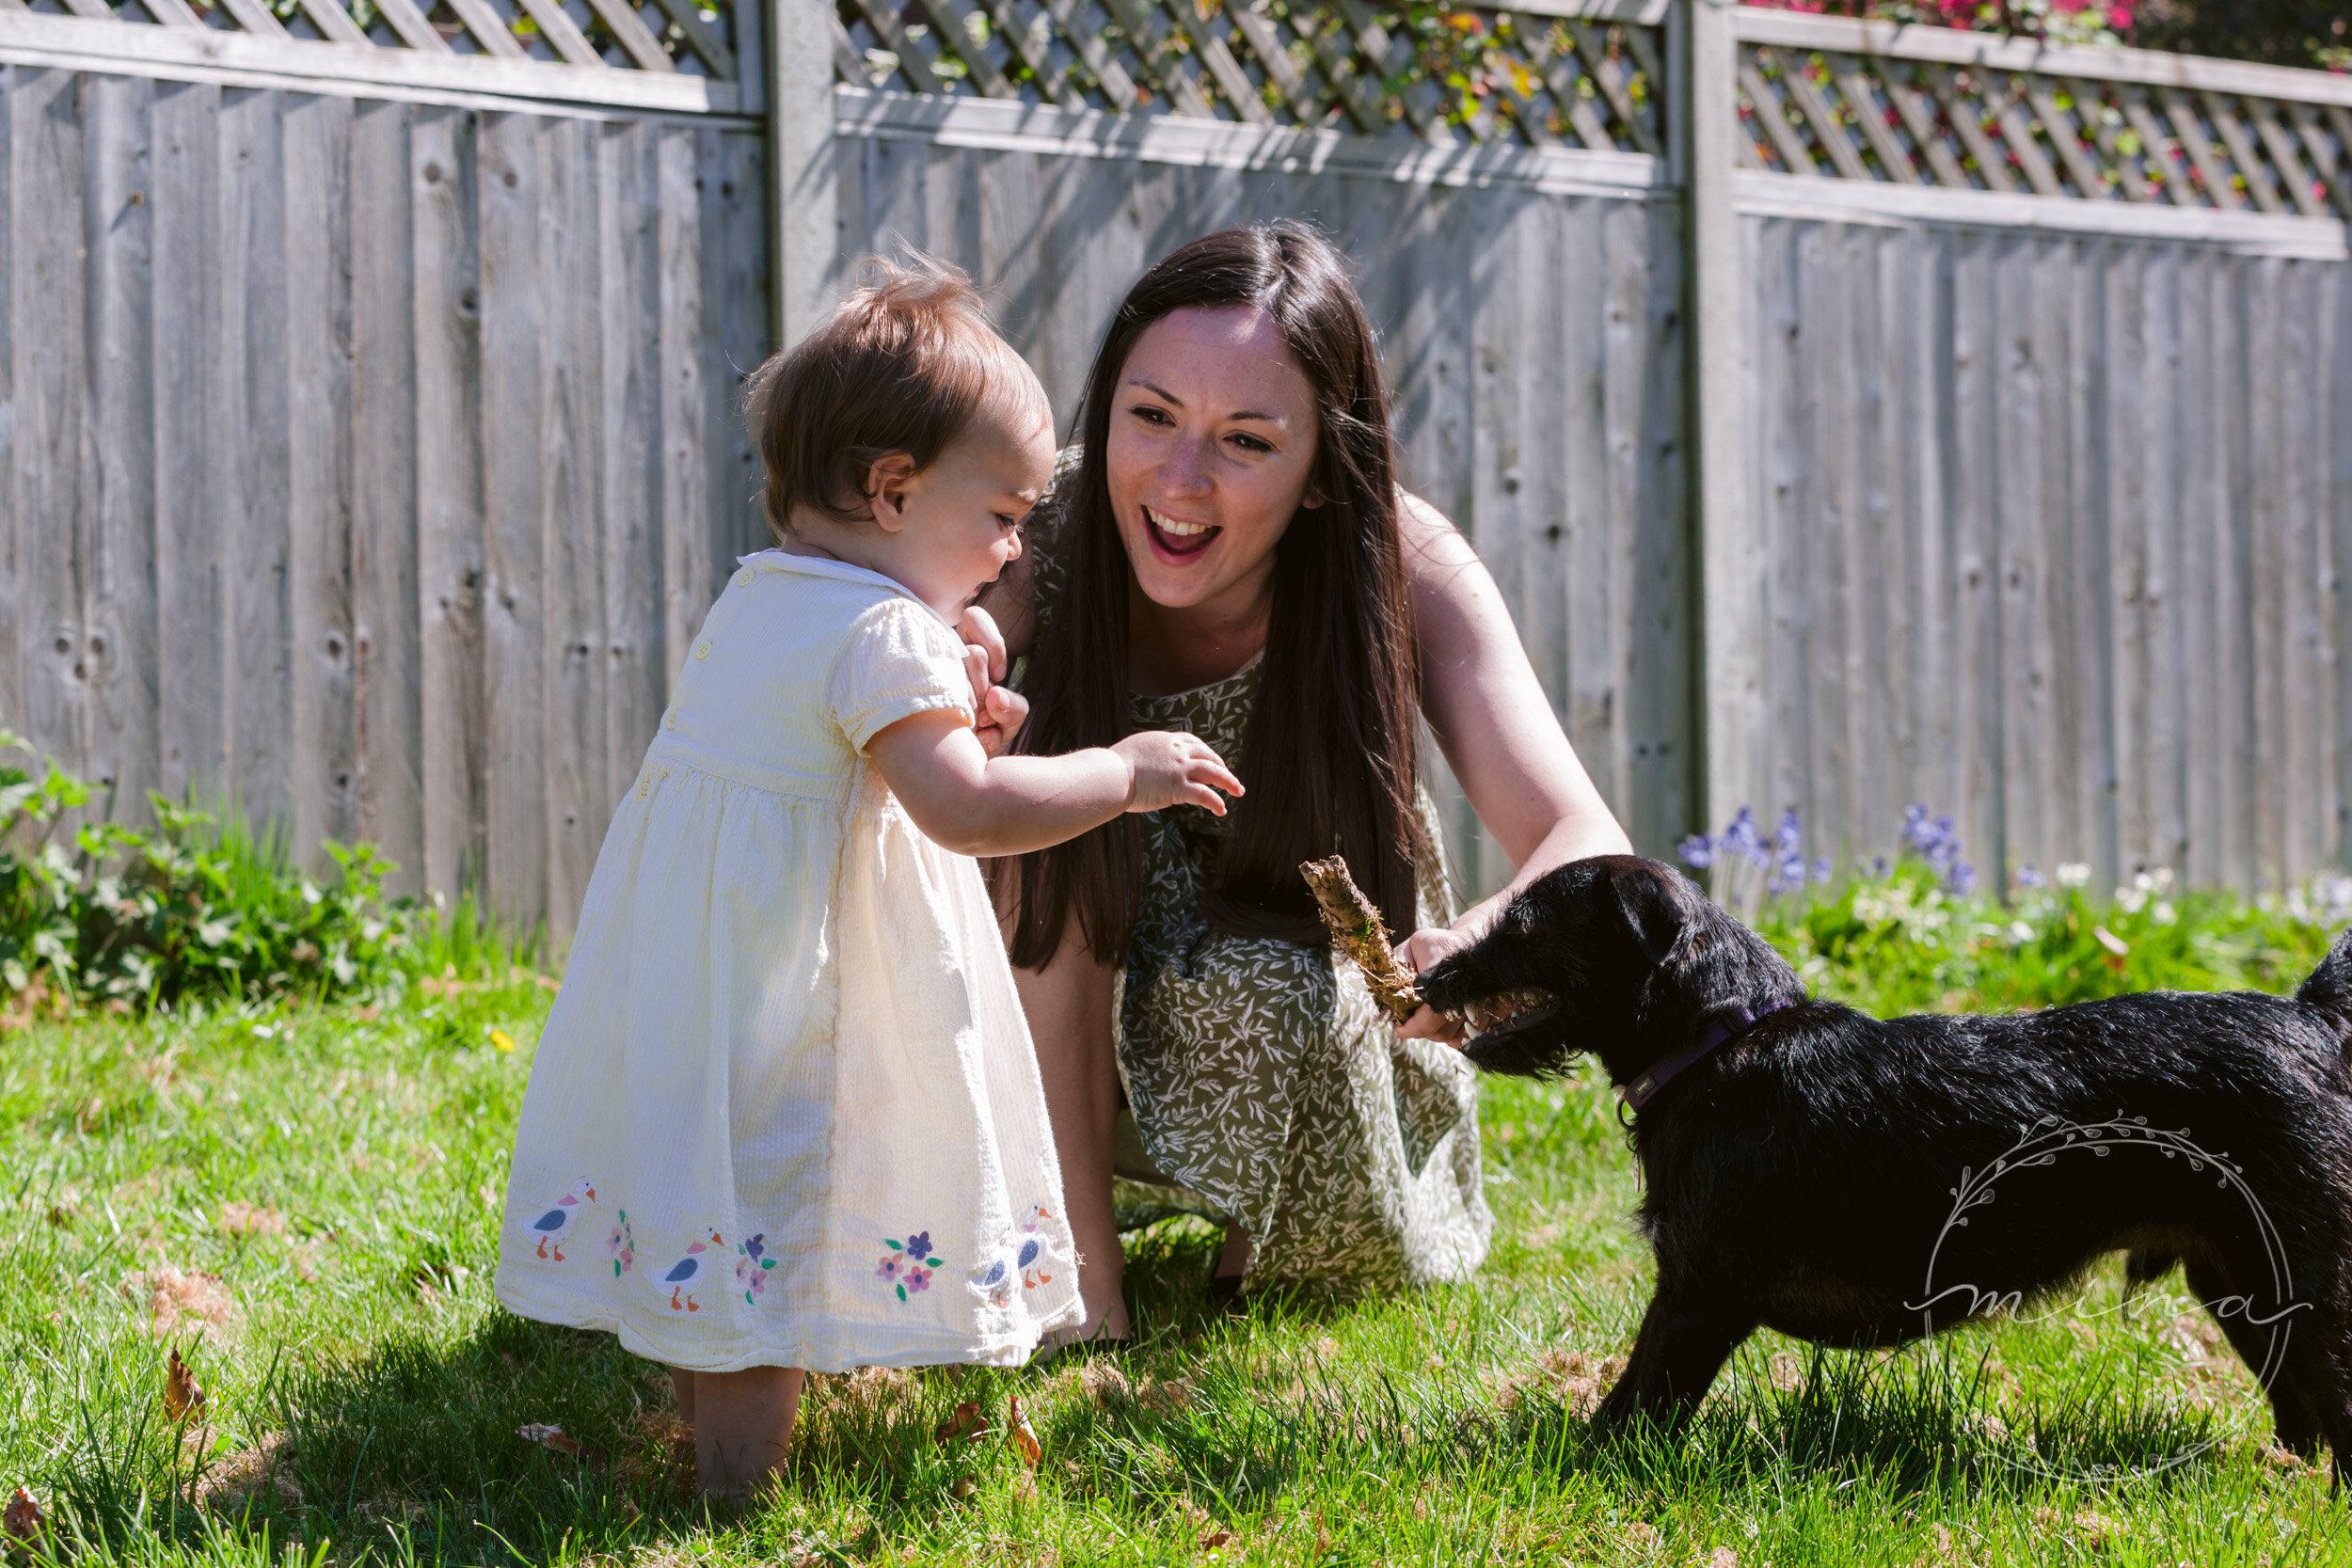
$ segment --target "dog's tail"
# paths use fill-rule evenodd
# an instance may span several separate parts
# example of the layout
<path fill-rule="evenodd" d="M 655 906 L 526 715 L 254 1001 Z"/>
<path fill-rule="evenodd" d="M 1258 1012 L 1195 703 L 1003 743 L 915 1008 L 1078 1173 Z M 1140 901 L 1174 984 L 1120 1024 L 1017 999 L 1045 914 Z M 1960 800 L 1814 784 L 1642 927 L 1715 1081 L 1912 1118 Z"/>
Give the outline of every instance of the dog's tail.
<path fill-rule="evenodd" d="M 2298 990 L 2296 999 L 2299 1004 L 2331 1019 L 2352 1039 L 2352 928 L 2348 928 L 2337 940 L 2329 952 Z"/>

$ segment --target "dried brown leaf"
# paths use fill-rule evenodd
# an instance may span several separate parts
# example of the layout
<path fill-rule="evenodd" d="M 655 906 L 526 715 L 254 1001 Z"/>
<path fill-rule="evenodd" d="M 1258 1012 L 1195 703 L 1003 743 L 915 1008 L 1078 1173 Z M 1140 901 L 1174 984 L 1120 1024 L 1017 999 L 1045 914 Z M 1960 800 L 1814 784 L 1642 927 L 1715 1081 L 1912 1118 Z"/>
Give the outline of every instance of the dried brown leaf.
<path fill-rule="evenodd" d="M 529 1423 L 517 1429 L 517 1434 L 526 1440 L 555 1451 L 578 1458 L 585 1456 L 586 1450 L 580 1442 L 564 1433 L 558 1424 Z"/>
<path fill-rule="evenodd" d="M 1018 1396 L 1011 1396 L 1009 1402 L 1009 1440 L 1025 1464 L 1033 1468 L 1041 1459 L 1041 1445 L 1023 1411 Z"/>
<path fill-rule="evenodd" d="M 206 1404 L 205 1392 L 175 1346 L 169 1353 L 162 1398 L 166 1414 L 174 1423 L 202 1418 Z"/>
<path fill-rule="evenodd" d="M 18 1485 L 0 1518 L 0 1536 L 11 1556 L 19 1552 L 33 1553 L 41 1550 L 46 1520 L 43 1512 L 26 1489 Z"/>
<path fill-rule="evenodd" d="M 1200 1545 L 1202 1550 L 1218 1550 L 1232 1544 L 1234 1538 L 1230 1531 L 1217 1530 L 1202 1538 Z"/>
<path fill-rule="evenodd" d="M 978 1401 L 965 1401 L 959 1403 L 950 1418 L 935 1428 L 935 1439 L 943 1447 L 961 1440 L 969 1440 L 983 1434 L 987 1427 Z"/>

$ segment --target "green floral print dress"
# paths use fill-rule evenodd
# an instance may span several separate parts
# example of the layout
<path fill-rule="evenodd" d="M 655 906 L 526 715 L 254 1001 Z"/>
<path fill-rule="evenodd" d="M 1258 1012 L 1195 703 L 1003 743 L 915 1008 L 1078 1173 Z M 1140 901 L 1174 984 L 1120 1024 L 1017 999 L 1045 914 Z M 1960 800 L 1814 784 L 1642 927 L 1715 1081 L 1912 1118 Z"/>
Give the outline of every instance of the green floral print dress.
<path fill-rule="evenodd" d="M 1244 1290 L 1280 1287 L 1349 1294 L 1467 1276 L 1484 1260 L 1494 1222 L 1483 1197 L 1474 1071 L 1444 1042 L 1399 1039 L 1356 970 L 1327 948 L 1219 929 L 1203 915 L 1200 898 L 1245 798 L 1223 819 L 1192 805 L 1149 814 L 1142 821 L 1144 884 L 1118 992 L 1117 1052 L 1132 1128 L 1121 1115 L 1119 1202 L 1123 1226 L 1181 1211 L 1239 1221 L 1253 1245 Z M 1254 663 L 1228 679 L 1176 695 L 1130 698 L 1136 729 L 1188 729 L 1231 760 L 1238 757 L 1260 672 Z M 1058 520 L 1050 497 L 1030 517 L 1039 625 L 1049 619 L 1063 578 L 1053 545 Z M 1434 926 L 1453 918 L 1442 860 L 1422 870 L 1421 922 Z M 1423 789 L 1420 808 L 1433 846 L 1439 841 L 1434 806 Z"/>

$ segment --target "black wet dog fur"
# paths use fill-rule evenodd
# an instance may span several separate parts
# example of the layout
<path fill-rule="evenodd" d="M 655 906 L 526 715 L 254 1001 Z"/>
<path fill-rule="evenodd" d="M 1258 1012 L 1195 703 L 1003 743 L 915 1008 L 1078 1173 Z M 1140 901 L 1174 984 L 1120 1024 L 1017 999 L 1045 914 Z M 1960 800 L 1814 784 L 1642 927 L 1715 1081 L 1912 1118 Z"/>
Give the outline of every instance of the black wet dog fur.
<path fill-rule="evenodd" d="M 1622 855 L 1580 861 L 1549 873 L 1514 900 L 1489 934 L 1422 977 L 1425 999 L 1452 1012 L 1515 992 L 1545 998 L 1472 1039 L 1468 1054 L 1487 1070 L 1546 1077 L 1590 1052 L 1620 1086 L 1699 1038 L 1711 1022 L 1786 1004 L 1665 1083 L 1629 1133 L 1645 1185 L 1638 1217 L 1655 1250 L 1658 1283 L 1626 1369 L 1596 1418 L 1605 1431 L 1642 1416 L 1672 1428 L 1690 1415 L 1732 1351 L 1759 1325 L 1832 1347 L 1896 1344 L 2070 1284 L 2105 1253 L 2130 1251 L 2136 1279 L 2185 1263 L 2188 1283 L 2267 1388 L 2281 1443 L 2308 1458 L 2327 1440 L 2340 1481 L 2352 1476 L 2352 946 L 2348 931 L 2292 999 L 2261 994 L 2143 993 L 2033 1013 L 1875 1019 L 1806 995 L 1796 973 L 1766 943 L 1664 863 Z M 1950 1225 L 1964 1172 L 1988 1173 L 1991 1199 Z M 2020 1166 L 2014 1149 L 2036 1130 L 2056 1158 Z"/>

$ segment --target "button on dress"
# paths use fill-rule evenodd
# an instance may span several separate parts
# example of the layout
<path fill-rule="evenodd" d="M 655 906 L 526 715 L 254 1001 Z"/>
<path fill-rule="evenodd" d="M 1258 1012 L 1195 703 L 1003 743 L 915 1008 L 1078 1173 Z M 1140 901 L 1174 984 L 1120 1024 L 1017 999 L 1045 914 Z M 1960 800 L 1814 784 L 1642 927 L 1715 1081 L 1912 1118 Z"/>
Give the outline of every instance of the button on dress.
<path fill-rule="evenodd" d="M 660 730 L 608 830 L 524 1101 L 501 1231 L 498 1297 L 519 1316 L 616 1333 L 629 1351 L 689 1370 L 1023 1362 L 1046 1330 L 1079 1321 L 1075 1269 L 1035 1054 L 978 864 L 924 838 L 864 755 L 873 735 L 914 713 L 972 707 L 959 639 L 937 615 L 887 578 L 845 563 L 771 551 L 745 559 L 691 647 Z"/>

